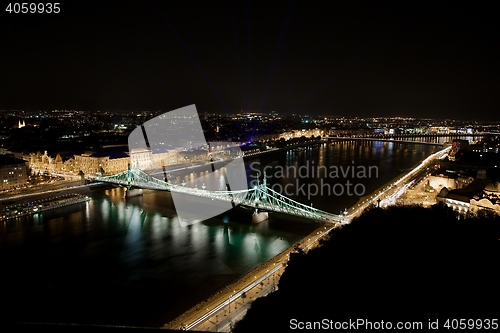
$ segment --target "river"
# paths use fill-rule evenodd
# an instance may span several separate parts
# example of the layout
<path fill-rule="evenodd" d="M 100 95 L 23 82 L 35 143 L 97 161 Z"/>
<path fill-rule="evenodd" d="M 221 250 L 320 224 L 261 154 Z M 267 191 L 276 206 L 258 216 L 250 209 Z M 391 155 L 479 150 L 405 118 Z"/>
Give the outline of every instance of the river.
<path fill-rule="evenodd" d="M 199 223 L 183 226 L 178 222 L 170 192 L 145 190 L 142 196 L 124 199 L 124 188 L 103 187 L 92 190 L 90 201 L 28 217 L 0 222 L 0 282 L 3 290 L 2 303 L 2 321 L 117 325 L 158 327 L 173 319 L 192 306 L 284 250 L 314 230 L 318 225 L 313 221 L 271 213 L 269 220 L 251 225 L 251 211 L 235 209 Z M 356 203 L 361 193 L 367 194 L 404 172 L 437 150 L 439 146 L 374 141 L 370 142 L 333 142 L 302 148 L 265 154 L 246 160 L 248 182 L 263 181 L 264 168 L 269 186 L 302 203 L 336 214 Z M 348 196 L 346 181 L 351 183 L 351 191 L 357 185 L 357 193 Z M 362 177 L 362 168 L 372 171 L 370 176 Z M 355 173 L 347 172 L 347 167 L 355 168 Z M 311 193 L 316 189 L 324 192 Z"/>

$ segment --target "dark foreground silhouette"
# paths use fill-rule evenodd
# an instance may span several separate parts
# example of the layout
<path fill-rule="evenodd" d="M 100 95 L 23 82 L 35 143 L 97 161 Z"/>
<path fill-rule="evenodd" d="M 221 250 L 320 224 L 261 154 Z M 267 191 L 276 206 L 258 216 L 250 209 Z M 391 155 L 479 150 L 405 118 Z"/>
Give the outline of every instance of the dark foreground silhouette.
<path fill-rule="evenodd" d="M 426 329 L 429 321 L 438 320 L 442 330 L 446 319 L 497 319 L 500 312 L 500 219 L 493 215 L 484 214 L 479 217 L 458 220 L 454 212 L 444 207 L 437 206 L 427 209 L 420 207 L 396 207 L 384 209 L 375 208 L 368 211 L 349 225 L 333 233 L 332 237 L 320 247 L 303 254 L 294 254 L 279 283 L 279 290 L 254 302 L 244 319 L 235 325 L 234 332 L 279 331 L 297 329 L 300 322 L 304 323 L 325 320 L 340 322 L 360 319 L 381 322 L 421 321 Z"/>

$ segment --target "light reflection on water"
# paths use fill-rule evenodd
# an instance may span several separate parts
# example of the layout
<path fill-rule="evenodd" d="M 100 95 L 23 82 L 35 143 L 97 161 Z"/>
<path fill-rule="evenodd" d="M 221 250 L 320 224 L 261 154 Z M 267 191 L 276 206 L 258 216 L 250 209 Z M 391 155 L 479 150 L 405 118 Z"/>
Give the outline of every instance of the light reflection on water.
<path fill-rule="evenodd" d="M 231 211 L 200 223 L 182 227 L 177 219 L 170 193 L 145 190 L 143 196 L 124 199 L 124 188 L 112 188 L 92 192 L 91 201 L 3 223 L 0 233 L 0 261 L 3 266 L 0 283 L 19 291 L 14 295 L 5 297 L 3 301 L 11 305 L 2 315 L 15 321 L 64 322 L 98 324 L 160 326 L 258 265 L 268 260 L 314 230 L 318 225 L 271 213 L 269 220 L 256 225 L 251 224 L 251 211 Z M 316 165 L 349 165 L 354 160 L 358 164 L 379 166 L 380 176 L 365 183 L 367 188 L 376 188 L 399 174 L 398 170 L 411 167 L 436 149 L 430 146 L 372 142 L 371 144 L 349 143 L 330 144 L 299 151 L 292 151 L 260 156 L 247 162 L 259 161 L 262 167 L 271 164 L 301 166 L 307 161 L 315 161 Z M 323 197 L 313 197 L 315 207 L 334 212 L 343 208 L 357 198 Z M 183 178 L 191 187 L 196 180 L 199 187 L 204 183 L 223 187 L 220 174 L 204 171 L 201 176 L 193 174 Z M 269 183 L 293 181 L 294 179 L 269 179 Z M 31 306 L 24 306 L 28 300 Z"/>

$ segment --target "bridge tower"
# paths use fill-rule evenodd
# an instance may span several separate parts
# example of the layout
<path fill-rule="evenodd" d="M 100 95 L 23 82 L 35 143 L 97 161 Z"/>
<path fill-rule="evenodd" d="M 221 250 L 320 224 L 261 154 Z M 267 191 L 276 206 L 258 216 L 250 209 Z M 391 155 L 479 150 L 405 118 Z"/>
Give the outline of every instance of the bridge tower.
<path fill-rule="evenodd" d="M 137 189 L 132 189 L 132 182 L 133 176 L 132 171 L 130 166 L 130 162 L 128 163 L 127 178 L 127 186 L 125 190 L 125 197 L 127 198 L 137 196 L 141 196 L 143 193 L 142 188 Z"/>
<path fill-rule="evenodd" d="M 226 170 L 227 169 L 223 168 L 221 170 L 223 174 L 224 179 L 226 184 L 226 190 L 229 192 L 231 192 L 231 189 L 227 175 Z M 232 193 L 230 193 L 229 196 L 231 199 L 231 203 L 233 208 L 237 206 L 236 205 L 234 201 L 234 198 Z M 212 163 L 212 168 L 214 168 L 213 164 Z"/>
<path fill-rule="evenodd" d="M 258 223 L 262 221 L 266 220 L 269 218 L 269 214 L 270 213 L 261 211 L 261 212 L 258 211 L 259 203 L 267 201 L 267 184 L 266 175 L 264 172 L 263 183 L 264 184 L 258 186 L 257 194 L 255 200 L 255 210 L 253 214 L 252 215 L 252 222 L 254 223 Z"/>

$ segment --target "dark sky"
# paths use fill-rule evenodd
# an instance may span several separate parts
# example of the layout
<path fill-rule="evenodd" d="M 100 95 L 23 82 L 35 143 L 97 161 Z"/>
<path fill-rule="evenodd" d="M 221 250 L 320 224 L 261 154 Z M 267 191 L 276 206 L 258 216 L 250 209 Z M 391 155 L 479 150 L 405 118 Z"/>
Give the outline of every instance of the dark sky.
<path fill-rule="evenodd" d="M 73 0 L 61 3 L 59 14 L 18 14 L 4 12 L 8 2 L 3 2 L 0 18 L 0 108 L 4 109 L 169 110 L 193 104 L 202 112 L 238 113 L 241 108 L 250 111 L 348 116 L 401 116 L 468 119 L 499 119 L 500 95 L 500 29 L 494 6 L 472 3 L 464 5 L 457 2 L 395 1 L 264 1 L 87 1 Z"/>

